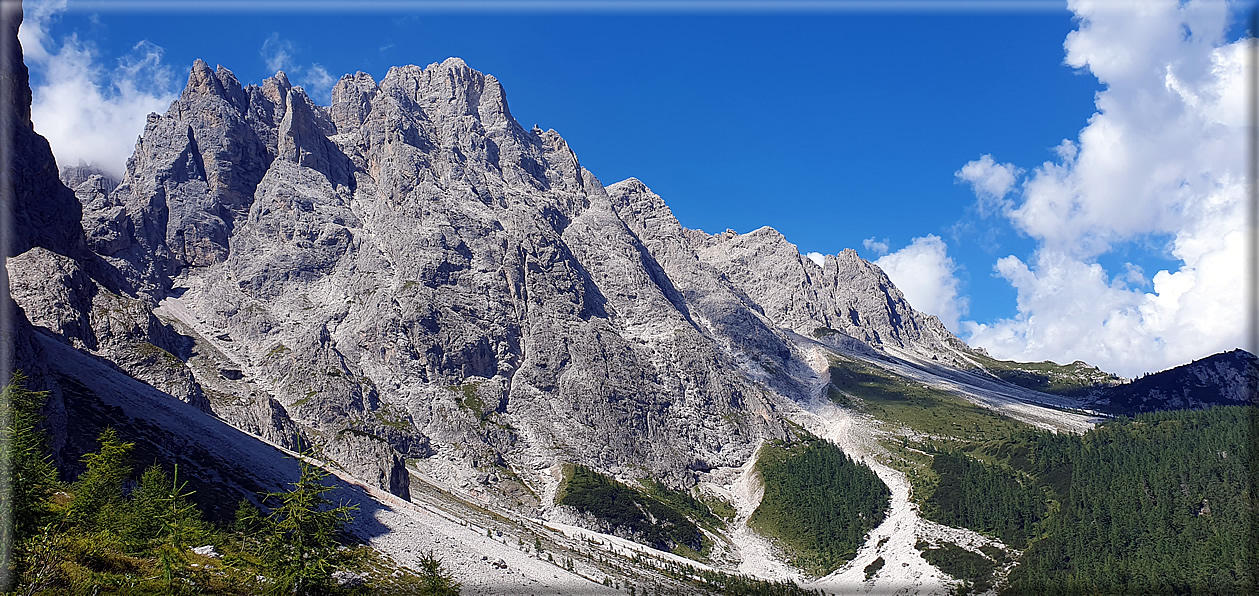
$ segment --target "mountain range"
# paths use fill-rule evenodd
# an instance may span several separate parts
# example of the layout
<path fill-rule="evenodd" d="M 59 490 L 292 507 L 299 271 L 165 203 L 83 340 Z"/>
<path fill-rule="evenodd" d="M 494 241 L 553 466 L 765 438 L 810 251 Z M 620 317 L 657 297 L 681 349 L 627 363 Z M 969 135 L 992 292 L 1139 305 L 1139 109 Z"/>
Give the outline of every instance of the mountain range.
<path fill-rule="evenodd" d="M 628 489 L 726 502 L 730 518 L 704 531 L 715 550 L 683 560 L 708 568 L 829 587 L 859 584 L 927 592 L 954 586 L 954 578 L 909 545 L 949 539 L 976 553 L 1000 540 L 919 518 L 912 468 L 897 464 L 888 441 L 947 441 L 951 435 L 915 426 L 878 401 L 886 387 L 940 407 L 1030 429 L 1081 433 L 1111 414 L 1255 402 L 1256 358 L 1240 349 L 1127 383 L 1085 364 L 1009 363 L 970 347 L 933 316 L 915 310 L 882 270 L 850 249 L 815 263 L 773 228 L 712 234 L 683 227 L 661 197 L 636 178 L 603 185 L 555 130 L 525 129 L 512 115 L 500 82 L 454 58 L 430 65 L 393 67 L 379 82 L 363 72 L 341 78 L 322 107 L 280 72 L 258 84 L 243 85 L 230 70 L 197 60 L 179 97 L 164 114 L 150 114 L 121 180 L 87 165 L 58 168 L 47 143 L 31 126 L 29 87 L 14 22 L 6 22 L 5 173 L 12 224 L 6 242 L 4 333 L 13 364 L 51 396 L 46 411 L 54 458 L 69 478 L 104 426 L 116 426 L 149 457 L 182 462 L 197 483 L 202 505 L 224 519 L 224 505 L 291 479 L 281 451 L 311 444 L 348 481 L 343 489 L 395 516 L 359 536 L 403 559 L 400 537 L 447 532 L 463 553 L 450 555 L 473 589 L 528 580 L 563 594 L 603 588 L 581 579 L 650 577 L 662 586 L 674 581 L 623 553 L 645 534 L 558 500 L 577 470 L 588 470 Z M 747 524 L 763 496 L 757 461 L 768 445 L 790 445 L 814 435 L 829 440 L 891 487 L 886 516 L 843 566 L 803 575 L 783 541 L 755 533 Z M 628 571 L 609 571 L 592 562 L 550 573 L 530 568 L 511 578 L 494 565 L 502 544 L 482 541 L 485 509 L 584 553 L 580 535 L 619 545 Z M 672 542 L 643 552 L 670 562 L 681 550 Z M 423 528 L 408 535 L 398 528 L 404 512 Z"/>

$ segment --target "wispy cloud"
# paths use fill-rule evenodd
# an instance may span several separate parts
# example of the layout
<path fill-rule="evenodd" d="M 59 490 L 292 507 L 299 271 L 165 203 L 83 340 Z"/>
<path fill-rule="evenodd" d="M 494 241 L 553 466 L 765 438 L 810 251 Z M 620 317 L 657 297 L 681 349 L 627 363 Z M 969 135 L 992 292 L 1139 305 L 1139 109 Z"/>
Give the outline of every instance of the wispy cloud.
<path fill-rule="evenodd" d="M 269 71 L 274 72 L 283 70 L 285 71 L 293 69 L 295 65 L 292 60 L 293 46 L 291 41 L 281 39 L 277 31 L 263 41 L 260 51 L 260 55 L 263 59 Z"/>
<path fill-rule="evenodd" d="M 66 0 L 29 3 L 19 34 L 26 60 L 34 75 L 32 117 L 36 130 L 48 139 L 60 166 L 73 165 L 81 161 L 91 163 L 116 176 L 122 175 L 137 138 L 143 131 L 147 113 L 164 112 L 176 97 L 178 78 L 163 61 L 163 49 L 147 41 L 140 41 L 112 67 L 101 64 L 97 49 L 90 43 L 81 41 L 74 35 L 55 40 L 50 32 L 50 24 L 66 7 Z"/>
<path fill-rule="evenodd" d="M 320 63 L 301 64 L 295 57 L 299 50 L 291 41 L 280 37 L 279 33 L 272 33 L 261 45 L 259 53 L 270 72 L 284 71 L 294 83 L 302 87 L 311 98 L 326 105 L 330 100 L 331 90 L 337 80 Z"/>
<path fill-rule="evenodd" d="M 872 253 L 878 256 L 886 255 L 889 251 L 889 245 L 887 237 L 881 241 L 877 240 L 873 237 L 863 240 L 863 246 Z"/>

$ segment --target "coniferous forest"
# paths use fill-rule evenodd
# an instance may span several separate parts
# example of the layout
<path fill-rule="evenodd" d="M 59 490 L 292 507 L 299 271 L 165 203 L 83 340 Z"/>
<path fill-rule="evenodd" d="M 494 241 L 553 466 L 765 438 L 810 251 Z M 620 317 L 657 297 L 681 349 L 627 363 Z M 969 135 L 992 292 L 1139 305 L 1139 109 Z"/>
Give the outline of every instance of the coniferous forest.
<path fill-rule="evenodd" d="M 774 537 L 784 544 L 792 555 L 793 564 L 818 576 L 831 572 L 853 557 L 865 539 L 866 534 L 884 519 L 890 498 L 890 490 L 867 465 L 855 462 L 829 441 L 801 432 L 802 437 L 791 443 L 776 442 L 763 448 L 757 466 L 765 487 L 761 503 L 749 519 L 749 525 L 765 535 Z"/>
<path fill-rule="evenodd" d="M 1080 436 L 1029 431 L 1006 441 L 979 446 L 972 455 L 957 451 L 935 453 L 932 469 L 940 475 L 939 487 L 927 500 L 924 513 L 940 522 L 973 528 L 1025 551 L 1000 591 L 1009 594 L 1246 594 L 1256 590 L 1256 517 L 1258 501 L 1253 468 L 1255 407 L 1231 406 L 1200 410 L 1164 411 L 1111 420 Z"/>

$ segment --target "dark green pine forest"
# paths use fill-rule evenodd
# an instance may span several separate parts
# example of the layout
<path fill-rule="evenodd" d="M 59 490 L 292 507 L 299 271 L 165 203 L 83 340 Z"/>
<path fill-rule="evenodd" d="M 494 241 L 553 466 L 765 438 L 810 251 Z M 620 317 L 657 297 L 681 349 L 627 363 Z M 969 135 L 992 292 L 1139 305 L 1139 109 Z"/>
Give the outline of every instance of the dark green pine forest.
<path fill-rule="evenodd" d="M 1006 594 L 1255 594 L 1258 547 L 1255 523 L 1259 498 L 1253 466 L 1255 449 L 1254 421 L 1259 417 L 1259 407 L 1228 406 L 1201 410 L 1165 411 L 1113 419 L 1080 436 L 1029 431 L 965 451 L 935 452 L 932 468 L 940 477 L 938 487 L 926 501 L 923 513 L 934 520 L 979 530 L 1025 552 L 999 591 Z"/>
<path fill-rule="evenodd" d="M 854 461 L 834 444 L 800 430 L 800 437 L 789 443 L 777 441 L 762 448 L 757 468 L 764 484 L 763 500 L 747 522 L 752 528 L 779 541 L 792 557 L 792 564 L 818 576 L 830 573 L 855 556 L 867 533 L 884 519 L 890 500 L 890 490 L 868 466 Z"/>

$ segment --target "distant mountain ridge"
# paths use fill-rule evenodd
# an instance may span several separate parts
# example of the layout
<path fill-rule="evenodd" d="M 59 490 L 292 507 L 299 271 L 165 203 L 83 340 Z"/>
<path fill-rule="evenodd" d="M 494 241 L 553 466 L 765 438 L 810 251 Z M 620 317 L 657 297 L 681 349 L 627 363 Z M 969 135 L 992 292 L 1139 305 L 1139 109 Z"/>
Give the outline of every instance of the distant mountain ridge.
<path fill-rule="evenodd" d="M 1229 405 L 1259 405 L 1259 358 L 1244 350 L 1237 349 L 1216 354 L 1173 368 L 1144 376 L 1119 385 L 1096 389 L 1085 398 L 1100 411 L 1116 414 L 1129 414 L 1162 410 L 1195 409 Z"/>

